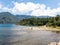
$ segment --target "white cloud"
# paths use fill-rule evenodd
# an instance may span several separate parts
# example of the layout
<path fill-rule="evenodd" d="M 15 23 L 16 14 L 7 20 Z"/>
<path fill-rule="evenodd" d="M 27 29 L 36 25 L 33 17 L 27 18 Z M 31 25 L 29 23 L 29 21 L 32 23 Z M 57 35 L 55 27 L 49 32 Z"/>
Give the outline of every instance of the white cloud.
<path fill-rule="evenodd" d="M 22 13 L 26 13 L 30 11 L 32 11 L 38 8 L 39 8 L 39 4 L 35 4 L 30 2 L 26 3 L 19 3 L 15 2 L 14 5 L 13 9 L 12 10 L 13 13 L 16 13 L 17 11 L 17 14 Z"/>
<path fill-rule="evenodd" d="M 53 9 L 50 8 L 52 7 L 48 7 L 44 4 L 36 4 L 31 2 L 23 3 L 14 2 L 14 4 L 13 2 L 14 6 L 12 10 L 13 13 L 20 14 L 25 14 L 23 13 L 27 14 L 25 13 L 35 16 L 54 16 L 58 13 L 60 12 L 60 7 Z M 31 13 L 28 12 L 32 11 L 31 12 Z"/>
<path fill-rule="evenodd" d="M 0 4 L 0 10 L 2 8 L 2 4 Z"/>
<path fill-rule="evenodd" d="M 40 9 L 34 10 L 31 14 L 31 15 L 40 16 L 55 16 L 57 12 L 57 9 L 50 9 L 48 6 L 47 9 L 42 8 L 44 9 L 38 8 Z M 59 12 L 59 11 L 58 10 L 58 12 Z"/>
<path fill-rule="evenodd" d="M 10 12 L 12 10 L 10 8 L 3 6 L 5 5 L 0 4 L 0 12 Z"/>
<path fill-rule="evenodd" d="M 10 13 L 17 14 L 29 14 L 35 16 L 54 16 L 59 13 L 60 13 L 60 7 L 56 8 L 53 8 L 53 9 L 50 7 L 48 7 L 44 4 L 40 4 L 36 3 L 38 4 L 30 2 L 25 3 L 21 2 L 23 3 L 13 2 L 13 6 L 14 4 L 13 8 L 4 7 L 1 3 L 0 5 L 0 9 L 2 12 L 5 11 L 12 12 Z"/>

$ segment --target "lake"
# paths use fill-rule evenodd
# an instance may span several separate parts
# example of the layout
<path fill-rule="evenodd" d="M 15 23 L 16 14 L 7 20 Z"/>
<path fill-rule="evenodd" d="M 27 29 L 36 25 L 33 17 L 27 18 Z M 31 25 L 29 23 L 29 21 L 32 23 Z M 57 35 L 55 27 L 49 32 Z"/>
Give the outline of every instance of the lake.
<path fill-rule="evenodd" d="M 23 29 L 28 27 L 24 26 L 21 26 L 13 24 L 0 24 L 0 45 L 48 45 L 48 43 L 53 42 L 57 41 L 56 42 L 60 41 L 60 33 L 57 33 L 49 31 L 43 31 L 35 30 Z"/>

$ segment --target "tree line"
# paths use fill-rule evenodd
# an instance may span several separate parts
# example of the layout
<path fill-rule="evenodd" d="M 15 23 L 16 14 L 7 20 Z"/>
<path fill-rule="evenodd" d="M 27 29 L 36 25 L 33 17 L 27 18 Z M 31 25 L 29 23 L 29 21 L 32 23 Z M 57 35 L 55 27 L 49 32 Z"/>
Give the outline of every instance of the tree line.
<path fill-rule="evenodd" d="M 35 26 L 43 26 L 43 25 L 57 27 L 55 26 L 60 26 L 60 16 L 58 14 L 56 17 L 44 18 L 34 18 L 34 17 L 26 19 L 23 19 L 18 22 L 18 24 L 22 25 Z"/>

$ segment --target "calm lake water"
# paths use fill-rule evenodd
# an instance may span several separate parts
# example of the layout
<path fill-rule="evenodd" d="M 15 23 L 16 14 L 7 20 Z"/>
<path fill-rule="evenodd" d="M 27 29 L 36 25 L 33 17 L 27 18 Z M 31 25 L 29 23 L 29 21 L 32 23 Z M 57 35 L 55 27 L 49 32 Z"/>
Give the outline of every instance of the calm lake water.
<path fill-rule="evenodd" d="M 11 24 L 0 24 L 0 45 L 48 45 L 48 43 L 55 41 L 57 42 L 60 41 L 60 33 L 58 33 L 47 31 L 42 31 L 34 30 L 22 29 L 27 27 L 26 26 L 22 26 Z"/>

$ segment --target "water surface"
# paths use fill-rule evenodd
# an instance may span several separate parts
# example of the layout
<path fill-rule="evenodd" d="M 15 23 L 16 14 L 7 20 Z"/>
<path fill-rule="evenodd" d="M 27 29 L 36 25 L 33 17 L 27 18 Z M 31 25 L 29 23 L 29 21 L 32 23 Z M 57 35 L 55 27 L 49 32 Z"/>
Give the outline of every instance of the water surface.
<path fill-rule="evenodd" d="M 57 33 L 49 31 L 41 31 L 35 30 L 23 29 L 28 27 L 24 26 L 22 26 L 11 24 L 0 24 L 0 45 L 48 45 L 48 43 L 55 41 L 57 42 L 60 41 L 60 33 Z"/>

